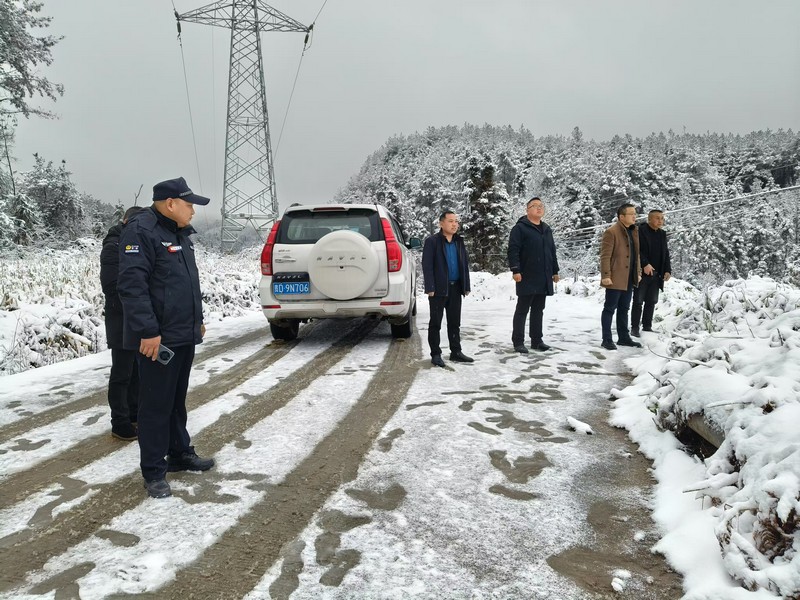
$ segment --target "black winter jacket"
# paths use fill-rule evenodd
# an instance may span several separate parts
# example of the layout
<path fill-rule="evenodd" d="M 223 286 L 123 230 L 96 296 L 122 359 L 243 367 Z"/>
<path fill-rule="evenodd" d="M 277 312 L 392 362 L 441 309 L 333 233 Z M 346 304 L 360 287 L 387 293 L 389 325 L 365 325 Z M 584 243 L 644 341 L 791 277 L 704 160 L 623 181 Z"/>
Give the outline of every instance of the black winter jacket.
<path fill-rule="evenodd" d="M 449 276 L 445 248 L 446 238 L 441 231 L 425 239 L 422 258 L 422 265 L 424 280 L 425 293 L 434 292 L 434 296 L 447 296 L 449 291 Z M 462 290 L 465 295 L 470 291 L 469 260 L 463 237 L 457 234 L 453 234 L 453 241 L 456 245 Z"/>
<path fill-rule="evenodd" d="M 104 314 L 107 344 L 110 349 L 123 349 L 123 308 L 117 292 L 117 283 L 119 268 L 119 240 L 123 227 L 122 223 L 111 227 L 103 241 L 100 257 L 100 280 L 105 299 Z"/>
<path fill-rule="evenodd" d="M 546 223 L 541 222 L 542 231 L 540 232 L 527 217 L 523 215 L 511 230 L 507 255 L 509 268 L 514 273 L 522 274 L 522 280 L 516 284 L 516 295 L 554 295 L 553 276 L 559 273 L 559 267 L 556 255 L 556 249 L 551 228 Z"/>
<path fill-rule="evenodd" d="M 655 276 L 659 279 L 659 286 L 663 291 L 663 279 L 665 273 L 671 273 L 671 266 L 670 255 L 667 244 L 666 232 L 662 229 L 654 230 L 646 223 L 639 227 L 639 236 L 640 258 L 642 268 L 649 264 L 656 270 Z M 647 276 L 643 272 L 643 278 Z"/>
<path fill-rule="evenodd" d="M 124 349 L 138 350 L 141 339 L 161 336 L 161 343 L 169 348 L 202 343 L 200 328 L 203 322 L 201 294 L 193 244 L 189 236 L 196 231 L 190 226 L 178 228 L 176 223 L 151 207 L 133 216 L 123 230 L 120 241 L 118 293 L 124 307 Z"/>

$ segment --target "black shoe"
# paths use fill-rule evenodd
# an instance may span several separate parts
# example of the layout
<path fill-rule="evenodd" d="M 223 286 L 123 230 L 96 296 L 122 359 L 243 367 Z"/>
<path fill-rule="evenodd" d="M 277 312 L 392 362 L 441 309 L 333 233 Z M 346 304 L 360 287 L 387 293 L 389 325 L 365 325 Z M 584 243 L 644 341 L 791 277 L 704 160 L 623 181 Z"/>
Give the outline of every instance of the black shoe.
<path fill-rule="evenodd" d="M 445 367 L 445 364 L 441 356 L 442 355 L 435 355 L 431 357 L 431 362 L 434 366 L 441 367 Z"/>
<path fill-rule="evenodd" d="M 456 352 L 451 352 L 450 356 L 450 360 L 457 362 L 470 363 L 474 362 L 474 359 L 465 355 L 462 351 L 454 351 Z"/>
<path fill-rule="evenodd" d="M 514 348 L 515 352 L 517 352 L 523 354 L 528 354 L 529 352 L 526 346 L 522 345 L 515 345 Z"/>
<path fill-rule="evenodd" d="M 131 423 L 120 425 L 112 425 L 111 436 L 117 439 L 125 441 L 133 441 L 137 439 L 137 432 L 135 428 Z"/>
<path fill-rule="evenodd" d="M 638 337 L 640 337 L 640 332 L 638 328 L 631 328 L 630 332 L 631 336 Z M 644 330 L 647 331 L 646 327 Z"/>
<path fill-rule="evenodd" d="M 163 498 L 171 496 L 171 489 L 168 483 L 165 479 L 158 479 L 160 480 L 148 481 L 143 482 L 149 496 L 153 498 Z"/>
<path fill-rule="evenodd" d="M 630 347 L 641 348 L 642 346 L 640 343 L 633 340 L 629 338 L 625 339 L 621 339 L 617 341 L 617 345 Z"/>
<path fill-rule="evenodd" d="M 650 327 L 642 327 L 642 331 L 647 332 L 653 332 L 652 328 Z"/>
<path fill-rule="evenodd" d="M 551 348 L 550 346 L 542 342 L 532 344 L 531 349 L 542 352 L 550 350 Z"/>
<path fill-rule="evenodd" d="M 186 471 L 205 471 L 214 466 L 215 462 L 213 459 L 206 459 L 200 458 L 195 452 L 185 452 L 178 456 L 167 456 L 167 469 L 169 472 Z"/>
<path fill-rule="evenodd" d="M 601 344 L 601 347 L 608 350 L 615 350 L 618 348 L 617 347 L 612 340 L 603 340 Z"/>

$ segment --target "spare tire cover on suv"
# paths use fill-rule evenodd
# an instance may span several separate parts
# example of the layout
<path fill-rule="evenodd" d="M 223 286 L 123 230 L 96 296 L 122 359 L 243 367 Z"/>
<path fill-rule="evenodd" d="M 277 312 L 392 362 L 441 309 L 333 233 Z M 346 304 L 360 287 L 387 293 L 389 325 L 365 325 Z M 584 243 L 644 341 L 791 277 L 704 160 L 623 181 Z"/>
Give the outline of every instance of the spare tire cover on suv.
<path fill-rule="evenodd" d="M 308 257 L 308 271 L 311 282 L 321 292 L 332 299 L 345 300 L 356 298 L 368 290 L 376 280 L 379 270 L 379 259 L 369 240 L 361 234 L 352 231 L 340 230 L 325 235 L 316 242 Z"/>

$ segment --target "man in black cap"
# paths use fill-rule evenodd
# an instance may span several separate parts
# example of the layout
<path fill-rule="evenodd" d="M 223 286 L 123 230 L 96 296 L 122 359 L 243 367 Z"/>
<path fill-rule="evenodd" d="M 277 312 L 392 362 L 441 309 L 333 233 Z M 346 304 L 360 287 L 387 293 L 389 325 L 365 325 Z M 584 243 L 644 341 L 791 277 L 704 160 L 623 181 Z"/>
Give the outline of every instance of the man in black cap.
<path fill-rule="evenodd" d="M 206 471 L 214 465 L 214 460 L 199 458 L 191 445 L 187 428 L 186 393 L 196 345 L 201 343 L 205 330 L 203 323 L 201 295 L 193 244 L 189 236 L 196 231 L 189 225 L 196 205 L 208 205 L 209 199 L 193 193 L 182 177 L 157 183 L 153 189 L 153 205 L 140 213 L 124 228 L 120 240 L 120 268 L 117 289 L 124 308 L 123 344 L 126 349 L 138 351 L 140 394 L 138 429 L 141 469 L 148 495 L 155 498 L 171 496 L 171 489 L 165 478 L 167 471 Z"/>

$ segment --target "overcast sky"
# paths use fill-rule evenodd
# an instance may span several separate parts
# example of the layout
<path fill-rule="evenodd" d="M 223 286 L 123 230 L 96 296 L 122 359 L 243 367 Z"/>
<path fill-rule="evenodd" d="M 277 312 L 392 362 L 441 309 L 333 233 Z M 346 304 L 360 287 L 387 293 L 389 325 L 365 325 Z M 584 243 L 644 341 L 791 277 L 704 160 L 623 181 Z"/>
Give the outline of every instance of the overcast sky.
<path fill-rule="evenodd" d="M 274 165 L 281 206 L 294 202 L 326 202 L 390 136 L 451 124 L 525 125 L 535 135 L 568 134 L 578 125 L 586 137 L 604 141 L 616 134 L 646 135 L 653 131 L 746 133 L 758 129 L 800 129 L 800 0 L 328 0 L 316 23 L 312 47 L 306 53 Z M 230 31 L 196 24 L 183 24 L 183 41 L 200 168 L 198 176 L 181 57 L 171 3 L 167 0 L 44 0 L 44 13 L 54 17 L 49 32 L 65 37 L 54 49 L 54 64 L 43 71 L 51 80 L 66 85 L 65 95 L 56 103 L 36 102 L 60 115 L 59 120 L 21 119 L 14 150 L 19 171 L 30 168 L 34 151 L 55 162 L 65 159 L 79 189 L 111 203 L 130 204 L 143 183 L 141 200 L 149 200 L 154 182 L 183 175 L 195 191 L 213 198 L 203 217 L 214 218 L 221 208 Z M 302 33 L 264 33 L 262 39 L 272 140 L 275 151 L 304 41 Z M 307 25 L 313 21 L 325 0 L 274 0 L 271 5 Z M 209 0 L 174 0 L 179 13 L 206 5 Z"/>

